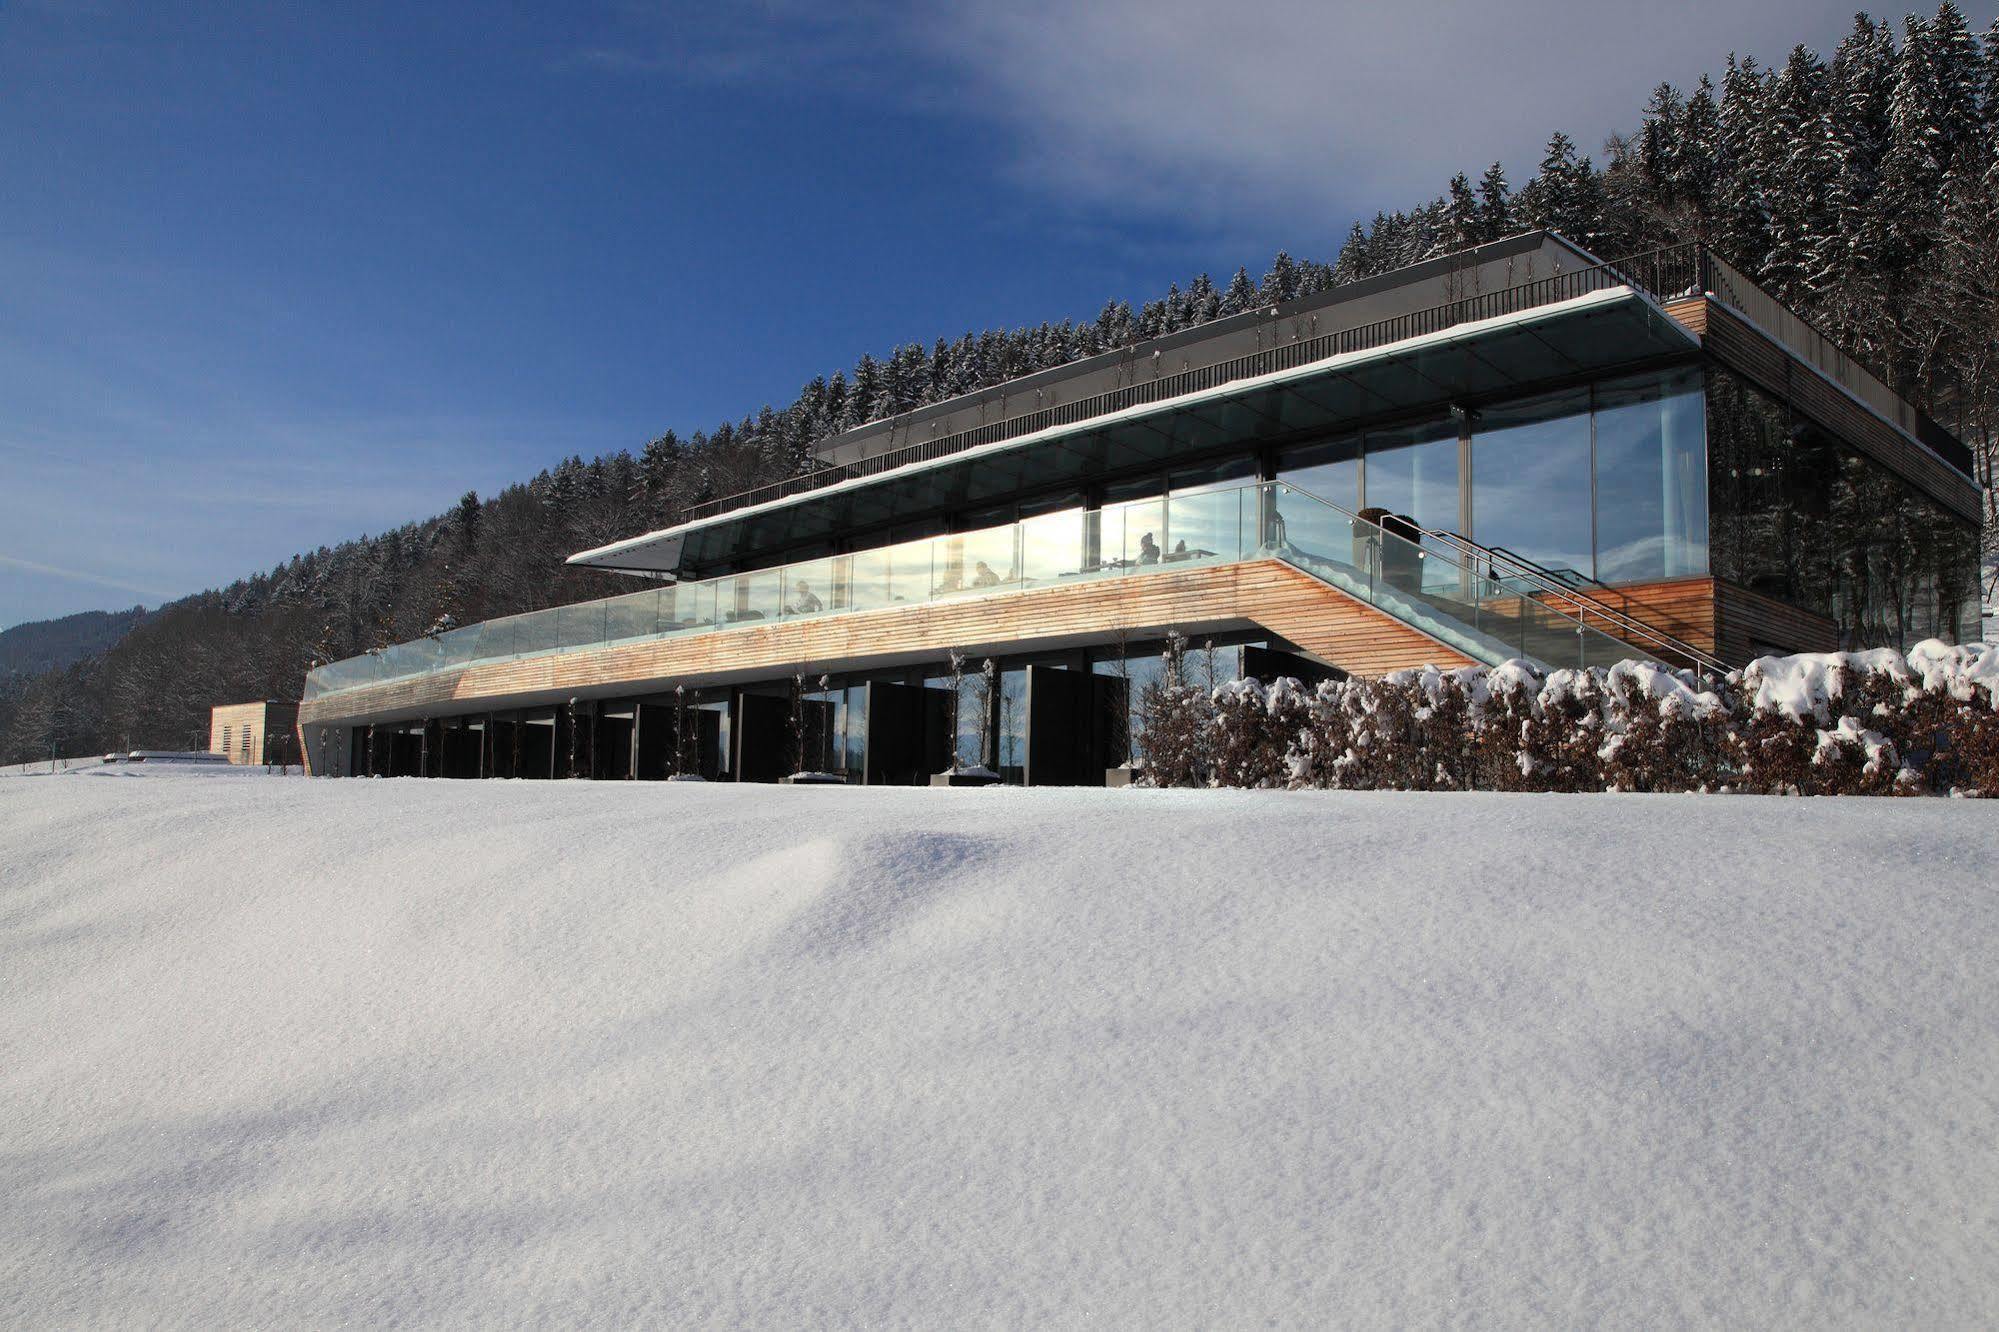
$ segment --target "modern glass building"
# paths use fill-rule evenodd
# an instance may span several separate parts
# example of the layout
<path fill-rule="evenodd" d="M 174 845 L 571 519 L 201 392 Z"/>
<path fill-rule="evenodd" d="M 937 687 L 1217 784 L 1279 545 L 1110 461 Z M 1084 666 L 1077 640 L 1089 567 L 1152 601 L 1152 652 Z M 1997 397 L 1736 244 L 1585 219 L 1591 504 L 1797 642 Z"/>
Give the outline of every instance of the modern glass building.
<path fill-rule="evenodd" d="M 1195 679 L 1351 673 L 1526 658 L 1548 667 L 1640 657 L 1719 670 L 1767 653 L 1887 645 L 1975 634 L 1978 491 L 1967 450 L 1812 328 L 1698 245 L 1605 264 L 1550 233 L 1533 233 L 994 387 L 825 440 L 811 474 L 691 508 L 673 526 L 572 556 L 570 563 L 634 574 L 632 594 L 490 622 L 317 669 L 309 677 L 299 728 L 316 772 L 340 774 L 773 780 L 807 770 L 875 783 L 915 783 L 957 763 L 1033 784 L 1100 782 L 1128 758 L 1169 639 L 1186 638 Z"/>

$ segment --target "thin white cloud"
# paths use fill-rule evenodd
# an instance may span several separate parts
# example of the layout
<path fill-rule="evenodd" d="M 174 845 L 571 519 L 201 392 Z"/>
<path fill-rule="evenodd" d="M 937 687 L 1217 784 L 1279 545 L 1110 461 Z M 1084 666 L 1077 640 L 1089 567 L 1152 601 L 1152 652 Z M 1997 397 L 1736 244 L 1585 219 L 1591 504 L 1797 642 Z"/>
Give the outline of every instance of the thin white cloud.
<path fill-rule="evenodd" d="M 1664 80 L 1689 87 L 1704 73 L 1718 76 L 1730 51 L 1777 65 L 1800 41 L 1828 54 L 1852 24 L 1853 0 L 1622 0 L 1441 0 L 1419 5 L 1291 0 L 1219 5 L 1212 0 L 1026 0 L 934 6 L 888 0 L 832 9 L 792 0 L 712 5 L 633 0 L 593 47 L 571 53 L 565 65 L 678 79 L 861 96 L 922 113 L 979 117 L 1000 127 L 1011 146 L 1006 162 L 967 164 L 967 169 L 1005 172 L 1030 195 L 1112 218 L 1177 222 L 1204 230 L 1248 231 L 1258 210 L 1284 210 L 1317 235 L 1343 229 L 1346 217 L 1412 205 L 1440 193 L 1454 170 L 1476 174 L 1496 159 L 1521 180 L 1536 166 L 1549 134 L 1561 128 L 1594 155 L 1610 134 L 1634 130 L 1651 89 Z M 1999 4 L 1978 0 L 1966 12 L 1981 29 Z"/>
<path fill-rule="evenodd" d="M 79 569 L 62 567 L 0 553 L 0 567 L 27 573 L 37 574 L 119 590 L 157 600 L 166 598 L 176 594 L 154 586 L 138 584 L 122 578 Z"/>
<path fill-rule="evenodd" d="M 1453 170 L 1476 172 L 1495 159 L 1524 177 L 1553 129 L 1564 129 L 1593 152 L 1609 133 L 1633 129 L 1651 88 L 1663 80 L 1684 86 L 1719 68 L 1731 49 L 1778 63 L 1798 41 L 1830 50 L 1852 21 L 1851 0 L 1709 0 L 1613 5 L 1566 0 L 1456 1 L 1409 6 L 1280 0 L 1254 5 L 1218 5 L 1209 0 L 1104 0 L 1076 7 L 1048 0 L 942 9 L 923 38 L 957 65 L 976 104 L 1021 132 L 1017 169 L 1056 195 L 1119 210 L 1168 211 L 1199 219 L 1238 218 L 1249 208 L 1304 207 L 1348 212 L 1407 206 L 1439 192 Z"/>

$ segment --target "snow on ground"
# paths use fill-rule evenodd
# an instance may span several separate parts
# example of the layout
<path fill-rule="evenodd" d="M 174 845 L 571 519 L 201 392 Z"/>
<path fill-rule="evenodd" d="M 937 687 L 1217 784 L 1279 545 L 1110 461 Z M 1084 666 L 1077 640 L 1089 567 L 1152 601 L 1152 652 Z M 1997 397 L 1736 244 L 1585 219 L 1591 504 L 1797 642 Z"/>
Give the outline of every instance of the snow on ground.
<path fill-rule="evenodd" d="M 1999 1311 L 1999 804 L 1978 802 L 1135 791 L 904 790 L 298 780 L 131 769 L 0 784 L 0 1324 L 646 1323 L 1079 1324 L 1980 1325 Z"/>

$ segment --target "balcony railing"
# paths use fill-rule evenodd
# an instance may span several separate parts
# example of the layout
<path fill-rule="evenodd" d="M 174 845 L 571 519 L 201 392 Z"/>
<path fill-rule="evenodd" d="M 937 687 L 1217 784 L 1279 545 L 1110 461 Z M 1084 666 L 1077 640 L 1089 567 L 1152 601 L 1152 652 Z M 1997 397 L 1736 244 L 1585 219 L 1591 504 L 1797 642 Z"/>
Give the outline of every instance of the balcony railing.
<path fill-rule="evenodd" d="M 1634 647 L 1595 630 L 1525 579 L 1494 575 L 1493 563 L 1441 545 L 1406 525 L 1407 537 L 1279 481 L 1048 514 L 1006 525 L 680 584 L 484 622 L 316 668 L 306 678 L 305 699 L 483 664 L 812 620 L 839 615 L 1265 558 L 1279 558 L 1474 658 L 1492 663 L 1519 655 L 1550 665 L 1606 664 L 1634 655 Z"/>

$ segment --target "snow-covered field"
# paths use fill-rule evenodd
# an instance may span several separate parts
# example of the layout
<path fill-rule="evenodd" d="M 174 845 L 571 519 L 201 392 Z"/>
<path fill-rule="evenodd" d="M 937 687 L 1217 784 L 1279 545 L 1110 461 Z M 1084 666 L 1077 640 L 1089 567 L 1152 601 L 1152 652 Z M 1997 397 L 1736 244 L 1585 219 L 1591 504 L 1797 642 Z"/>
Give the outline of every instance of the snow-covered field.
<path fill-rule="evenodd" d="M 90 770 L 0 783 L 0 1324 L 268 1326 L 339 1323 L 1382 1325 L 1974 1326 L 1999 1314 L 1999 803 L 1728 798 L 922 790 L 283 780 L 244 772 Z"/>

